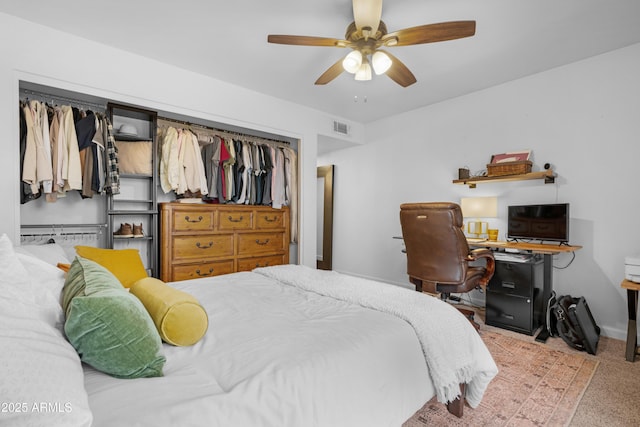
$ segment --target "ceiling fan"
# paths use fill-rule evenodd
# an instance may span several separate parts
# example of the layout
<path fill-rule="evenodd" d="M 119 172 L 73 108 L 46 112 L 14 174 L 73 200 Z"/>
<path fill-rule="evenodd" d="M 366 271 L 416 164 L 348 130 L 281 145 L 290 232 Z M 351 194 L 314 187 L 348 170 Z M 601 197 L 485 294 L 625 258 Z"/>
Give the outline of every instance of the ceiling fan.
<path fill-rule="evenodd" d="M 385 74 L 401 86 L 406 87 L 416 82 L 415 76 L 400 60 L 382 48 L 411 45 L 451 40 L 473 36 L 475 32 L 476 21 L 454 21 L 417 26 L 388 33 L 385 23 L 381 20 L 382 0 L 353 0 L 353 9 L 354 21 L 347 28 L 344 40 L 340 39 L 309 36 L 281 35 L 268 35 L 268 42 L 278 44 L 351 48 L 351 52 L 327 69 L 316 81 L 315 85 L 324 85 L 336 78 L 344 71 L 354 74 L 356 80 L 371 80 L 372 70 L 377 74 Z"/>

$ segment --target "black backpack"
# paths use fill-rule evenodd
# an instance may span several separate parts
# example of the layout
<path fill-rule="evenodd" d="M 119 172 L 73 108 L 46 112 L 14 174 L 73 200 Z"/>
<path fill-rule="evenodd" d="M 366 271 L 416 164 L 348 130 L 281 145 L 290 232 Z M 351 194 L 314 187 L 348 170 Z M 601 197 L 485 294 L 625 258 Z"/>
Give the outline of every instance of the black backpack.
<path fill-rule="evenodd" d="M 551 335 L 558 335 L 571 347 L 581 351 L 585 351 L 591 354 L 596 354 L 597 347 L 600 333 L 600 328 L 596 323 L 593 317 L 584 297 L 575 298 L 570 295 L 561 296 L 556 300 L 554 292 L 549 302 L 551 314 L 548 314 L 547 321 L 547 327 Z"/>

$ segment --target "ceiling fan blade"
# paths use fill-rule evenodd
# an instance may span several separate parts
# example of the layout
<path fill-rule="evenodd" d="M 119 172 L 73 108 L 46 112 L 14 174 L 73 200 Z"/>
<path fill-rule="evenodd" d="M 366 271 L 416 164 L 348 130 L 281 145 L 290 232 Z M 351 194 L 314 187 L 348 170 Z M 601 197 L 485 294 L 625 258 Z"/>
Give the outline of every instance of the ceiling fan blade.
<path fill-rule="evenodd" d="M 400 30 L 385 35 L 382 39 L 384 44 L 391 46 L 403 46 L 427 43 L 458 39 L 475 35 L 476 21 L 452 21 L 433 24 L 428 24 Z M 398 43 L 384 43 L 396 39 Z"/>
<path fill-rule="evenodd" d="M 387 70 L 385 74 L 395 82 L 403 87 L 409 86 L 417 81 L 415 77 L 405 64 L 401 62 L 398 58 L 386 51 L 382 51 L 393 61 L 391 67 Z"/>
<path fill-rule="evenodd" d="M 346 46 L 346 41 L 333 38 L 329 38 L 309 36 L 283 35 L 268 35 L 268 42 L 270 43 L 292 45 L 317 46 L 338 47 L 342 47 Z"/>
<path fill-rule="evenodd" d="M 344 58 L 341 58 L 324 72 L 315 82 L 316 85 L 324 85 L 330 82 L 340 75 L 344 70 L 342 63 Z"/>
<path fill-rule="evenodd" d="M 366 27 L 370 27 L 374 35 L 377 30 L 381 19 L 382 7 L 382 0 L 353 0 L 353 13 L 357 30 L 361 30 Z"/>

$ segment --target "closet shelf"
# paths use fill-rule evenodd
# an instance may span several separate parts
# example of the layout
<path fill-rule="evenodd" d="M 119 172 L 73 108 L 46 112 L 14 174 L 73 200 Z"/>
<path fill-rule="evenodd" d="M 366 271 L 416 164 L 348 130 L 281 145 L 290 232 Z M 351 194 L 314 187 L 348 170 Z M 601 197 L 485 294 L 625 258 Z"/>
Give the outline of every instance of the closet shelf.
<path fill-rule="evenodd" d="M 148 241 L 153 240 L 153 237 L 149 236 L 136 237 L 126 236 L 118 236 L 114 235 L 113 238 L 118 241 Z"/>
<path fill-rule="evenodd" d="M 146 142 L 152 142 L 153 138 L 149 137 L 129 136 L 115 134 L 114 137 L 116 141 L 131 142 L 143 141 Z"/>
<path fill-rule="evenodd" d="M 110 210 L 109 209 L 108 214 L 113 215 L 157 215 L 159 211 L 155 210 L 137 210 L 133 209 L 135 210 Z"/>
<path fill-rule="evenodd" d="M 513 175 L 499 176 L 490 177 L 486 176 L 470 177 L 471 178 L 453 180 L 453 184 L 458 184 L 467 185 L 471 188 L 475 188 L 477 183 L 498 182 L 530 180 L 544 179 L 545 184 L 554 183 L 556 176 L 552 169 L 544 170 L 544 171 Z"/>
<path fill-rule="evenodd" d="M 153 200 L 147 199 L 123 199 L 115 198 L 114 196 L 114 202 L 121 203 L 153 203 Z"/>
<path fill-rule="evenodd" d="M 153 175 L 143 174 L 120 174 L 120 178 L 137 179 L 152 179 L 153 177 Z"/>

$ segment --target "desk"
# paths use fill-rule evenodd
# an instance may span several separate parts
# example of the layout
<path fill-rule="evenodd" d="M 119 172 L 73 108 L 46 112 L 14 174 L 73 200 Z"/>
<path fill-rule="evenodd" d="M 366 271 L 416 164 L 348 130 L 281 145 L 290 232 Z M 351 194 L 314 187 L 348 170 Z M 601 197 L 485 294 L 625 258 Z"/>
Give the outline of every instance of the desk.
<path fill-rule="evenodd" d="M 543 320 L 547 318 L 548 303 L 553 287 L 553 255 L 561 253 L 565 253 L 574 252 L 582 248 L 581 246 L 558 245 L 516 242 L 499 242 L 486 241 L 484 242 L 469 242 L 469 246 L 478 247 L 483 247 L 497 249 L 512 249 L 520 251 L 527 251 L 536 254 L 543 254 Z M 549 332 L 545 324 L 536 337 L 536 341 L 542 342 L 546 342 L 549 336 Z"/>
<path fill-rule="evenodd" d="M 637 351 L 637 327 L 636 323 L 638 304 L 638 293 L 640 290 L 640 283 L 636 283 L 625 279 L 621 282 L 621 287 L 627 290 L 628 310 L 628 321 L 626 345 L 626 353 L 625 357 L 627 361 L 634 362 Z"/>

